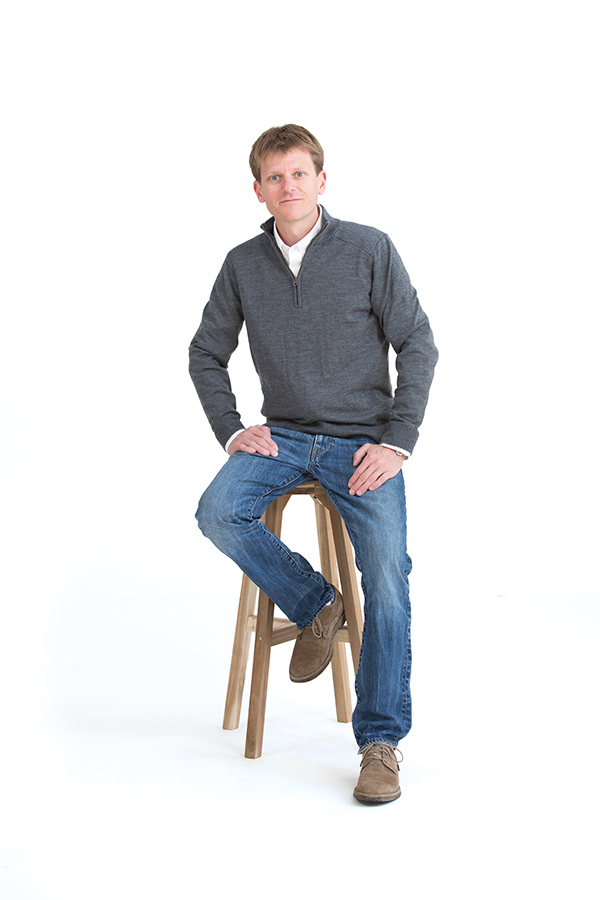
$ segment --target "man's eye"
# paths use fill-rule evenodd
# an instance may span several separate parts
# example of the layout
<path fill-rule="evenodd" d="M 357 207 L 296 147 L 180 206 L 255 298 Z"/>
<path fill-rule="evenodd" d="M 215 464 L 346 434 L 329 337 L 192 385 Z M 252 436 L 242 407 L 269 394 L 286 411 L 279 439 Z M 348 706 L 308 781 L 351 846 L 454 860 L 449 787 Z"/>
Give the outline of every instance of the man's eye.
<path fill-rule="evenodd" d="M 268 180 L 273 181 L 277 181 L 279 178 L 279 176 L 277 175 L 272 175 L 271 177 L 270 175 Z"/>
<path fill-rule="evenodd" d="M 296 177 L 303 177 L 305 173 L 301 171 L 299 171 L 295 173 L 296 175 Z"/>

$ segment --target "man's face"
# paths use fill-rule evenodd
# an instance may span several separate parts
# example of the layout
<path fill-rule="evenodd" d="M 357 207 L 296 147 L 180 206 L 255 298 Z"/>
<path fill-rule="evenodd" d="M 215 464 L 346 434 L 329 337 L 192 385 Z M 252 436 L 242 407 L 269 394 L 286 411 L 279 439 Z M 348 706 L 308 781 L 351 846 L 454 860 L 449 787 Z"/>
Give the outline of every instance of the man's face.
<path fill-rule="evenodd" d="M 325 191 L 326 172 L 317 173 L 310 153 L 306 149 L 294 148 L 286 154 L 273 153 L 266 156 L 261 167 L 261 182 L 254 181 L 254 189 L 260 202 L 266 203 L 267 209 L 278 223 L 300 223 L 315 217 L 319 195 Z"/>

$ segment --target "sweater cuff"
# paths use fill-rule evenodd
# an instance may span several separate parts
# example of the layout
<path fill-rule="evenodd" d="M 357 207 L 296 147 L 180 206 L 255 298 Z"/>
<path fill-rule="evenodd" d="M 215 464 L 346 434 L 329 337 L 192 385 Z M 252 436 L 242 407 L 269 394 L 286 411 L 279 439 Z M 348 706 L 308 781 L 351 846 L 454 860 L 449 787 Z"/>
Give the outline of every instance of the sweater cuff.
<path fill-rule="evenodd" d="M 418 428 L 408 422 L 396 421 L 388 422 L 385 432 L 381 436 L 379 440 L 379 444 L 387 444 L 393 448 L 397 448 L 408 454 L 412 454 L 419 435 Z"/>

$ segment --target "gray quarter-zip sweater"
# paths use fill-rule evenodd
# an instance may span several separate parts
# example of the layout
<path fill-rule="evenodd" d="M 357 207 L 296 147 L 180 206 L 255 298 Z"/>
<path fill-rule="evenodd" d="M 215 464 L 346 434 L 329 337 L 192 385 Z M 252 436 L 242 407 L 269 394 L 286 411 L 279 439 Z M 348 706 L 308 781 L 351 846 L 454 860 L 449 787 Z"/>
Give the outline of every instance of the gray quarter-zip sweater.
<path fill-rule="evenodd" d="M 217 278 L 199 328 L 190 345 L 190 374 L 214 433 L 223 447 L 232 434 L 243 427 L 226 369 L 245 321 L 253 361 L 259 376 L 264 399 L 262 411 L 268 426 L 340 437 L 359 437 L 412 450 L 417 440 L 438 355 L 428 321 L 400 257 L 388 236 L 373 228 L 331 218 L 323 208 L 323 228 L 308 247 L 297 277 L 290 271 L 273 237 L 273 218 L 262 225 L 262 233 L 230 251 Z M 397 386 L 393 394 L 389 374 L 388 357 L 390 344 L 396 354 Z"/>

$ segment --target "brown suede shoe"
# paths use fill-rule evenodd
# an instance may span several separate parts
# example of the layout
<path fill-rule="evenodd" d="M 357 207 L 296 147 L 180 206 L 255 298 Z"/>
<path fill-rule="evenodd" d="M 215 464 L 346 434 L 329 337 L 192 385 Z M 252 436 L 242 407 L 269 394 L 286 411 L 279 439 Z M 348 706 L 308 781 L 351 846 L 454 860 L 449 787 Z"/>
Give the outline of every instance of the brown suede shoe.
<path fill-rule="evenodd" d="M 362 752 L 361 771 L 354 793 L 354 797 L 361 802 L 374 804 L 392 801 L 398 798 L 401 793 L 399 782 L 399 766 L 393 746 L 388 743 L 381 742 L 367 745 Z"/>
<path fill-rule="evenodd" d="M 335 634 L 343 624 L 345 619 L 342 594 L 334 587 L 335 596 L 333 603 L 323 609 L 311 624 L 301 631 L 296 640 L 290 663 L 289 673 L 291 681 L 299 683 L 307 682 L 317 677 L 326 669 L 333 656 L 333 639 Z"/>

